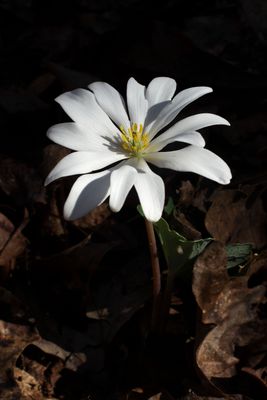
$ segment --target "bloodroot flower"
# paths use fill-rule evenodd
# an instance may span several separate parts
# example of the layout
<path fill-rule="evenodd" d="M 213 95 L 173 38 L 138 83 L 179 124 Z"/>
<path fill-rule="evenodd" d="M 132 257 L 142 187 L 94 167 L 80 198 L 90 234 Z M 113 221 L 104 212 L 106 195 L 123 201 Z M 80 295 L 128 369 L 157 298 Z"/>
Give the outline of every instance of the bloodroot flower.
<path fill-rule="evenodd" d="M 137 82 L 134 78 L 130 78 L 127 85 L 127 106 L 118 91 L 105 82 L 96 82 L 89 85 L 89 90 L 78 89 L 61 95 L 55 99 L 74 122 L 64 123 L 53 126 L 49 129 L 47 135 L 52 141 L 76 151 L 63 158 L 50 173 L 45 182 L 47 184 L 59 178 L 83 173 L 75 182 L 64 205 L 64 217 L 68 220 L 80 218 L 105 201 L 109 195 L 110 210 L 117 212 L 121 209 L 130 190 L 134 186 L 136 190 L 145 216 L 148 221 L 156 222 L 161 218 L 165 199 L 165 188 L 162 178 L 151 170 L 148 163 L 163 168 L 196 173 L 222 184 L 229 184 L 231 177 L 230 169 L 224 161 L 212 152 L 204 148 L 205 142 L 198 130 L 213 125 L 230 125 L 224 118 L 208 113 L 197 114 L 180 120 L 170 127 L 169 125 L 183 108 L 200 97 L 212 91 L 210 87 L 195 87 L 184 90 L 174 96 L 176 85 L 175 80 L 165 77 L 159 77 L 152 80 L 147 88 Z M 182 149 L 173 151 L 163 151 L 167 145 L 176 141 L 189 144 Z M 166 127 L 165 131 L 158 135 Z"/>

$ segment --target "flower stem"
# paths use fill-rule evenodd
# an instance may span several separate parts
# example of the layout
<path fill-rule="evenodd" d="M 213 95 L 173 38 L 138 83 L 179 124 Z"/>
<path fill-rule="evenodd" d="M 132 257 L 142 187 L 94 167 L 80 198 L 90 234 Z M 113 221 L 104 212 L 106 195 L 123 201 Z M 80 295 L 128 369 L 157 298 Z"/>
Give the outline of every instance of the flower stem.
<path fill-rule="evenodd" d="M 152 321 L 151 325 L 152 331 L 155 330 L 157 324 L 159 308 L 159 304 L 161 287 L 161 278 L 159 260 L 158 256 L 157 247 L 153 223 L 145 219 L 146 228 L 150 253 L 151 263 L 152 268 L 153 286 L 153 302 L 152 317 Z"/>

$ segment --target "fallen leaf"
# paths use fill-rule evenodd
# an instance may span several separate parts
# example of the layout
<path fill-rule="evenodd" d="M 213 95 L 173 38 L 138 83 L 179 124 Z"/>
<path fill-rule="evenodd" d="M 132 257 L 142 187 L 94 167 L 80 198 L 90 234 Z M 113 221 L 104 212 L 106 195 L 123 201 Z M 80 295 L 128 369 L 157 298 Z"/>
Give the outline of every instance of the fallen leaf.
<path fill-rule="evenodd" d="M 179 206 L 191 206 L 194 200 L 196 190 L 195 189 L 191 182 L 188 180 L 181 182 L 181 185 L 177 191 L 179 196 L 179 198 L 178 202 Z"/>
<path fill-rule="evenodd" d="M 213 242 L 198 258 L 194 266 L 193 277 L 193 292 L 200 309 L 203 324 L 214 324 L 199 345 L 197 350 L 196 359 L 198 367 L 209 380 L 213 378 L 230 378 L 237 374 L 236 366 L 243 367 L 242 363 L 236 352 L 237 349 L 255 345 L 266 338 L 267 326 L 267 321 L 259 316 L 261 308 L 266 302 L 265 291 L 265 285 L 261 284 L 251 286 L 251 280 L 264 266 L 266 262 L 266 255 L 254 258 L 246 275 L 232 278 L 228 276 L 226 268 L 227 260 L 227 253 L 222 243 Z"/>
<path fill-rule="evenodd" d="M 9 390 L 10 385 L 14 385 L 14 368 L 17 360 L 20 355 L 26 346 L 32 342 L 37 339 L 38 335 L 34 329 L 30 326 L 26 325 L 21 325 L 3 321 L 0 321 L 0 378 L 2 385 L 2 398 L 7 398 L 4 397 L 5 393 L 5 389 Z"/>
<path fill-rule="evenodd" d="M 42 393 L 41 386 L 32 375 L 21 369 L 15 367 L 14 370 L 14 378 L 19 388 L 21 395 L 21 399 L 30 400 L 43 400 L 44 398 Z"/>
<path fill-rule="evenodd" d="M 245 185 L 238 190 L 223 190 L 217 191 L 211 199 L 212 203 L 206 215 L 205 224 L 208 231 L 214 238 L 225 243 L 252 243 L 255 249 L 262 249 L 267 243 L 267 233 L 266 228 L 267 218 L 267 214 L 264 208 L 263 200 L 264 190 L 250 185 Z"/>
<path fill-rule="evenodd" d="M 13 224 L 4 214 L 0 213 L 0 264 L 2 280 L 6 279 L 11 269 L 14 267 L 16 259 L 19 256 L 23 253 L 27 245 L 27 241 L 21 231 L 27 223 L 27 216 L 26 214 L 24 220 L 22 223 L 17 229 Z"/>
<path fill-rule="evenodd" d="M 202 311 L 202 320 L 204 324 L 216 323 L 216 317 L 213 315 L 217 298 L 229 280 L 226 267 L 227 259 L 227 254 L 222 243 L 215 242 L 208 247 L 196 261 L 193 272 L 193 292 L 198 304 Z"/>

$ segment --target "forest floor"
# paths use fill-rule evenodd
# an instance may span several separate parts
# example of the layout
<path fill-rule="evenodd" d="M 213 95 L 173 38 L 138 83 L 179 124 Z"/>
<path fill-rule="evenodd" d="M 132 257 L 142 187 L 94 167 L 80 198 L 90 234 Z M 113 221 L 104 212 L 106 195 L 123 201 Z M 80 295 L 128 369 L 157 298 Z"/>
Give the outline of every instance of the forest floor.
<path fill-rule="evenodd" d="M 0 129 L 1 133 L 0 166 L 0 400 L 81 400 L 90 399 L 210 400 L 214 399 L 267 400 L 267 324 L 266 301 L 267 267 L 267 140 L 267 73 L 267 5 L 261 1 L 222 0 L 197 2 L 169 1 L 163 4 L 150 1 L 43 1 L 13 0 L 9 2 L 0 1 L 0 69 Z M 136 210 L 137 197 L 131 193 L 121 213 L 113 214 L 105 203 L 83 218 L 69 223 L 63 219 L 62 208 L 74 178 L 61 179 L 44 189 L 44 179 L 58 160 L 68 153 L 67 149 L 51 143 L 46 136 L 47 128 L 68 118 L 53 99 L 63 92 L 87 85 L 96 80 L 107 81 L 123 93 L 130 75 L 146 86 L 154 76 L 170 76 L 177 80 L 179 90 L 193 86 L 211 86 L 215 91 L 182 111 L 182 117 L 199 112 L 215 112 L 230 121 L 232 127 L 213 127 L 203 131 L 208 148 L 224 159 L 231 167 L 233 178 L 229 185 L 223 186 L 193 174 L 162 171 L 169 206 L 163 216 L 171 228 L 191 242 L 213 239 L 174 281 L 168 317 L 159 331 L 151 331 L 151 268 L 143 218 Z M 166 285 L 167 263 L 158 241 L 163 289 Z"/>

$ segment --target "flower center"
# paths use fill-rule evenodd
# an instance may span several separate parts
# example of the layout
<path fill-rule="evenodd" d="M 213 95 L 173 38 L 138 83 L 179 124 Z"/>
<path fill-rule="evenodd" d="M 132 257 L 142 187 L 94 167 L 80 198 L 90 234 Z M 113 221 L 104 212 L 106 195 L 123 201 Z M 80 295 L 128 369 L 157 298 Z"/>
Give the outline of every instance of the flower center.
<path fill-rule="evenodd" d="M 141 123 L 139 126 L 135 123 L 133 123 L 131 127 L 126 130 L 125 130 L 123 126 L 120 127 L 121 133 L 121 137 L 122 141 L 121 145 L 124 150 L 125 150 L 133 156 L 140 156 L 144 150 L 148 147 L 150 141 L 149 139 L 149 135 L 147 132 L 143 132 L 143 126 Z"/>

